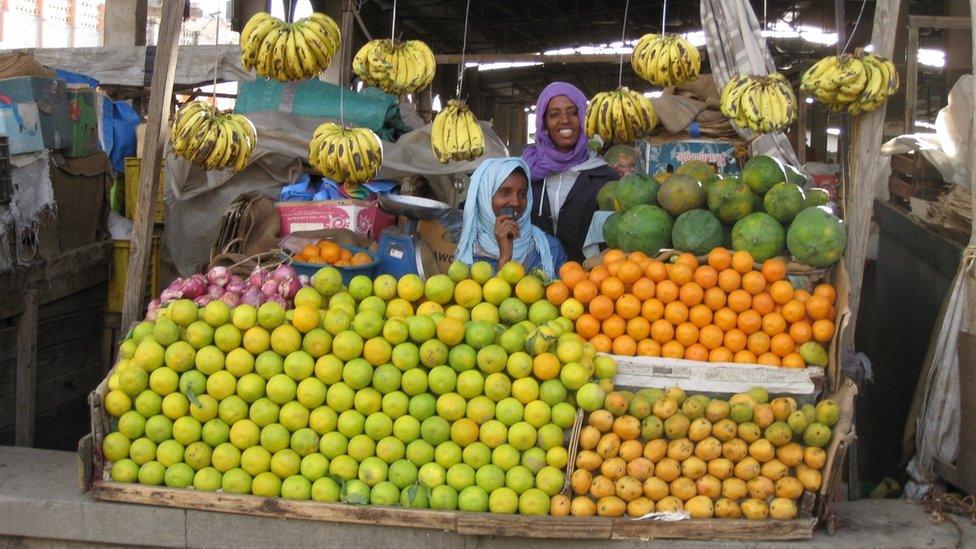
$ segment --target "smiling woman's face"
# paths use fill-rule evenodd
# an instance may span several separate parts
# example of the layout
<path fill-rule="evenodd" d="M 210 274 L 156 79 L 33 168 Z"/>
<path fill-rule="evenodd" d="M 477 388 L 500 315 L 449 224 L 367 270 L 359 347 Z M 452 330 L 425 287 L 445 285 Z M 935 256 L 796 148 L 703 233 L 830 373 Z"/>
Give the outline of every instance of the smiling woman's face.
<path fill-rule="evenodd" d="M 578 110 L 575 104 L 565 95 L 559 95 L 552 98 L 547 105 L 545 113 L 545 125 L 550 138 L 558 150 L 562 152 L 569 152 L 575 147 L 580 135 L 581 124 Z"/>

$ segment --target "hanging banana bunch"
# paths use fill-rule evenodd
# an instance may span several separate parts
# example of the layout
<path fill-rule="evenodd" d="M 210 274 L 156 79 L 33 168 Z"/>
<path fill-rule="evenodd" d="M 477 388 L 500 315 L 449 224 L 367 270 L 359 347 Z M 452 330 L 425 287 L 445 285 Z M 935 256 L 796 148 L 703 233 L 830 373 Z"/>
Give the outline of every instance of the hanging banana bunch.
<path fill-rule="evenodd" d="M 721 93 L 721 111 L 737 125 L 759 133 L 768 133 L 782 130 L 788 127 L 795 121 L 797 114 L 796 98 L 788 80 L 779 73 L 772 73 L 768 76 L 738 75 L 730 79 Z"/>
<path fill-rule="evenodd" d="M 597 93 L 591 100 L 587 112 L 585 124 L 587 136 L 591 138 L 595 135 L 600 135 L 606 143 L 631 143 L 637 138 L 647 134 L 658 124 L 658 118 L 650 100 L 642 94 L 631 90 L 626 87 L 621 87 L 616 90 Z"/>
<path fill-rule="evenodd" d="M 472 160 L 484 154 L 484 134 L 475 116 L 463 101 L 456 100 L 450 100 L 445 108 L 434 118 L 431 131 L 431 143 L 433 152 L 438 161 L 445 164 L 452 160 Z"/>
<path fill-rule="evenodd" d="M 347 129 L 336 123 L 328 122 L 319 126 L 315 131 L 309 145 L 309 162 L 326 177 L 343 184 L 358 184 L 371 181 L 381 167 L 383 156 L 382 144 L 379 137 L 369 129 L 355 128 Z"/>
<path fill-rule="evenodd" d="M 641 37 L 635 45 L 631 59 L 631 65 L 636 74 L 654 85 L 664 87 L 679 85 L 696 79 L 699 75 L 701 62 L 698 50 L 689 41 L 678 35 L 671 34 L 661 35 L 651 33 Z"/>
<path fill-rule="evenodd" d="M 834 112 L 847 111 L 854 115 L 873 111 L 885 102 L 899 88 L 899 77 L 894 65 L 890 60 L 875 55 L 858 53 L 827 57 L 820 60 L 808 69 L 803 75 L 801 81 L 801 90 L 815 98 Z"/>
<path fill-rule="evenodd" d="M 294 23 L 287 23 L 264 12 L 259 12 L 250 19 L 239 34 L 244 69 L 255 69 L 258 75 L 284 82 L 310 79 L 327 69 L 339 47 L 340 31 L 334 20 L 322 13 L 315 13 Z"/>
<path fill-rule="evenodd" d="M 250 120 L 242 115 L 218 112 L 209 102 L 198 100 L 187 103 L 176 113 L 171 129 L 171 137 L 174 153 L 187 159 L 193 164 L 209 170 L 222 170 L 231 169 L 241 171 L 247 163 L 256 145 L 256 131 Z"/>
<path fill-rule="evenodd" d="M 388 93 L 395 95 L 403 95 L 417 92 L 427 87 L 432 81 L 435 73 L 436 65 L 433 53 L 424 42 L 417 40 L 410 40 L 402 42 L 394 42 L 388 39 L 376 39 L 368 42 L 358 51 L 352 62 L 352 68 L 356 75 L 367 85 L 379 88 Z"/>

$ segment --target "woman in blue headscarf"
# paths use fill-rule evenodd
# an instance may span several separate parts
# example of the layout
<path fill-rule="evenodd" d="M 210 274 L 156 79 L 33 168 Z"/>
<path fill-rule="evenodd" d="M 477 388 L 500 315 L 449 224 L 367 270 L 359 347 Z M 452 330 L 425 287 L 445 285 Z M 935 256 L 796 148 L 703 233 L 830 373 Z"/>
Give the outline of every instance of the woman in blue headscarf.
<path fill-rule="evenodd" d="M 486 160 L 476 169 L 471 178 L 463 213 L 463 226 L 456 255 L 457 259 L 469 264 L 481 260 L 489 261 L 497 270 L 509 261 L 519 262 L 529 271 L 539 267 L 551 278 L 555 278 L 559 268 L 567 259 L 559 240 L 532 225 L 530 219 L 532 197 L 529 188 L 530 173 L 528 165 L 521 158 L 497 158 Z"/>

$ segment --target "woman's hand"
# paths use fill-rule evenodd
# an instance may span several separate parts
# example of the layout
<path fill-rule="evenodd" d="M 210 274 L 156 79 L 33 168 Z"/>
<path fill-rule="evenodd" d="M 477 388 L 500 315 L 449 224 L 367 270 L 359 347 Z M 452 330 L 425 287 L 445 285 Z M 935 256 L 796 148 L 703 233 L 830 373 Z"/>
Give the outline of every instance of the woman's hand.
<path fill-rule="evenodd" d="M 498 264 L 499 268 L 512 259 L 513 247 L 513 240 L 519 236 L 520 232 L 518 224 L 511 216 L 498 216 L 495 221 L 494 232 L 495 237 L 498 244 L 499 252 Z"/>

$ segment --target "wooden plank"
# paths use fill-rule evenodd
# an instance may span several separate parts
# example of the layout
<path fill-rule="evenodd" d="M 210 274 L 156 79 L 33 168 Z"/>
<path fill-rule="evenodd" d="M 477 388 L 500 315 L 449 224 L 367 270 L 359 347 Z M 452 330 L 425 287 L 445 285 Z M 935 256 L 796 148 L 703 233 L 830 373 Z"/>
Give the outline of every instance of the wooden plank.
<path fill-rule="evenodd" d="M 50 347 L 37 345 L 35 373 L 34 378 L 35 385 L 40 385 L 72 371 L 100 365 L 101 361 L 99 330 Z M 12 374 L 15 369 L 15 361 L 0 362 L 0 397 L 15 393 L 15 381 Z"/>
<path fill-rule="evenodd" d="M 98 384 L 100 377 L 100 367 L 96 365 L 91 365 L 81 369 L 73 370 L 47 382 L 36 384 L 35 402 L 43 404 L 45 410 L 52 409 L 83 398 L 94 387 Z M 0 397 L 0 418 L 4 419 L 13 417 L 16 404 L 14 396 Z M 41 436 L 36 434 L 35 439 Z"/>
<path fill-rule="evenodd" d="M 766 520 L 760 521 L 741 519 L 698 519 L 683 521 L 643 521 L 621 518 L 613 520 L 611 539 L 679 539 L 721 541 L 798 540 L 811 538 L 817 522 L 816 518 L 785 520 Z"/>
<path fill-rule="evenodd" d="M 536 53 L 507 53 L 473 54 L 467 53 L 464 57 L 465 62 L 469 62 L 481 64 L 507 62 L 505 63 L 528 62 L 566 64 L 597 63 L 618 63 L 621 57 L 619 54 L 563 54 L 547 55 Z M 461 54 L 435 54 L 436 64 L 457 65 L 461 62 Z M 623 63 L 630 63 L 631 54 L 626 52 L 623 56 Z"/>
<path fill-rule="evenodd" d="M 914 126 L 917 96 L 918 63 L 917 58 L 919 43 L 919 33 L 918 28 L 909 28 L 906 50 L 905 98 L 903 125 L 903 133 L 909 134 L 914 132 Z"/>
<path fill-rule="evenodd" d="M 34 439 L 36 353 L 37 329 L 38 291 L 34 288 L 28 288 L 24 296 L 24 309 L 18 319 L 16 399 L 16 422 L 15 445 L 20 446 L 32 446 Z"/>
<path fill-rule="evenodd" d="M 842 349 L 852 349 L 857 318 L 871 223 L 876 182 L 883 167 L 882 162 L 889 162 L 880 153 L 887 104 L 883 104 L 875 110 L 855 118 L 853 134 L 854 138 L 848 151 L 850 172 L 844 195 L 844 212 L 848 235 L 848 241 L 845 256 L 851 289 L 849 298 L 850 319 L 841 335 L 840 342 Z M 875 54 L 891 59 L 893 55 L 895 34 L 891 31 L 896 25 L 901 4 L 898 0 L 880 0 L 876 3 L 872 40 Z"/>
<path fill-rule="evenodd" d="M 21 313 L 23 302 L 19 297 L 26 287 L 36 287 L 39 291 L 39 304 L 45 304 L 108 281 L 110 274 L 110 263 L 112 255 L 111 241 L 103 241 L 70 251 L 51 259 L 48 263 L 36 262 L 27 267 L 16 269 L 11 273 L 0 277 L 0 320 Z"/>
<path fill-rule="evenodd" d="M 541 516 L 536 517 L 499 515 L 483 513 L 457 513 L 457 533 L 464 535 L 542 538 L 591 539 L 607 540 L 611 537 L 612 521 L 606 518 L 590 517 L 563 517 Z"/>
<path fill-rule="evenodd" d="M 166 2 L 163 7 L 149 100 L 149 110 L 143 158 L 138 187 L 138 192 L 132 232 L 129 262 L 126 280 L 130 281 L 126 288 L 123 306 L 123 325 L 127 325 L 143 316 L 144 282 L 148 274 L 153 228 L 153 220 L 157 199 L 155 190 L 161 173 L 163 149 L 167 132 L 165 127 L 169 115 L 178 51 L 178 43 L 182 22 L 183 3 Z"/>
<path fill-rule="evenodd" d="M 968 30 L 971 26 L 970 18 L 954 16 L 938 16 L 910 15 L 908 24 L 910 29 L 926 28 Z"/>

